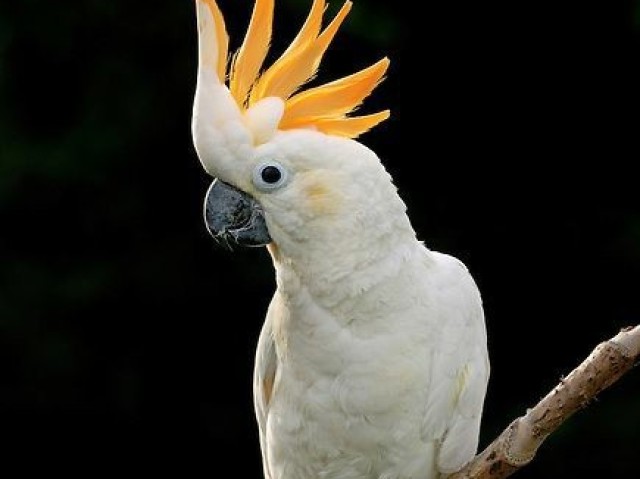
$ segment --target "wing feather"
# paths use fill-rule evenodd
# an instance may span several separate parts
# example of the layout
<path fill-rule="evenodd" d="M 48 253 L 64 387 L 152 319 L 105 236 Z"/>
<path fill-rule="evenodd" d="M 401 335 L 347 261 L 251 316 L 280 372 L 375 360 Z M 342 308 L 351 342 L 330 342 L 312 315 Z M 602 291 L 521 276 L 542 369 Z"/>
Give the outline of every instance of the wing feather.
<path fill-rule="evenodd" d="M 254 373 L 254 384 L 253 386 L 255 411 L 258 424 L 260 444 L 262 453 L 265 479 L 270 479 L 271 475 L 269 469 L 267 453 L 266 432 L 269 406 L 274 389 L 277 367 L 277 359 L 270 318 L 269 312 L 260 335 L 257 348 Z"/>
<path fill-rule="evenodd" d="M 438 470 L 443 473 L 450 473 L 458 470 L 474 457 L 477 449 L 480 424 L 489 373 L 484 316 L 480 296 L 476 286 L 464 265 L 454 258 L 446 255 L 439 255 L 446 268 L 442 271 L 445 278 L 442 282 L 439 340 L 433 354 L 431 367 L 432 389 L 425 413 L 423 434 L 429 438 L 437 439 L 440 443 L 437 459 Z"/>

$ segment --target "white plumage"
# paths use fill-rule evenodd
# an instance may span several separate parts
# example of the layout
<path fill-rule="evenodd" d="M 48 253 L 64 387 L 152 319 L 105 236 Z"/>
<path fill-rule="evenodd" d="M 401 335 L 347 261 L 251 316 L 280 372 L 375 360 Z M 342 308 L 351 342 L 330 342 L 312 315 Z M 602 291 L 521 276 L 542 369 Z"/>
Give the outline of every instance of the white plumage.
<path fill-rule="evenodd" d="M 272 242 L 269 247 L 277 275 L 277 287 L 258 343 L 254 381 L 254 396 L 266 479 L 434 479 L 461 468 L 476 452 L 482 408 L 489 372 L 481 297 L 466 267 L 454 257 L 429 250 L 417 239 L 405 211 L 405 206 L 376 155 L 358 142 L 308 128 L 276 129 L 284 108 L 282 101 L 264 100 L 245 113 L 201 56 L 193 126 L 195 147 L 208 173 L 254 197 L 260 203 Z M 273 160 L 288 173 L 286 185 L 264 192 L 251 181 L 255 167 Z M 212 0 L 198 0 L 201 43 L 215 41 Z"/>
<path fill-rule="evenodd" d="M 415 237 L 395 189 L 372 152 L 347 140 L 300 132 L 281 133 L 257 154 L 286 158 L 313 178 L 319 165 L 325 190 L 321 199 L 311 199 L 302 192 L 312 180 L 301 178 L 300 187 L 291 183 L 286 196 L 262 200 L 276 245 L 272 247 L 278 285 L 259 341 L 254 382 L 254 392 L 267 478 L 272 479 L 350 478 L 425 479 L 459 469 L 476 451 L 480 418 L 488 375 L 485 331 L 480 296 L 466 268 L 457 259 L 426 249 Z M 324 208 L 336 208 L 330 218 L 313 219 L 313 201 L 324 202 Z"/>

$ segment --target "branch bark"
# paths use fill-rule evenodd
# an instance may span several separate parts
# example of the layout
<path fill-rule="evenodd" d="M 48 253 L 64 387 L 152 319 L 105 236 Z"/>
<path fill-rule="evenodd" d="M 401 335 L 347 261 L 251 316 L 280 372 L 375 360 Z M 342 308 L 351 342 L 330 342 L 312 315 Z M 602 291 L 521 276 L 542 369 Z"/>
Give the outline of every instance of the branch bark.
<path fill-rule="evenodd" d="M 492 443 L 461 470 L 449 476 L 448 479 L 501 479 L 509 476 L 533 460 L 537 450 L 547 437 L 579 409 L 585 408 L 596 395 L 613 384 L 631 369 L 640 355 L 640 325 L 623 330 L 611 339 L 598 345 L 588 357 L 537 404 L 522 416 L 513 421 Z"/>

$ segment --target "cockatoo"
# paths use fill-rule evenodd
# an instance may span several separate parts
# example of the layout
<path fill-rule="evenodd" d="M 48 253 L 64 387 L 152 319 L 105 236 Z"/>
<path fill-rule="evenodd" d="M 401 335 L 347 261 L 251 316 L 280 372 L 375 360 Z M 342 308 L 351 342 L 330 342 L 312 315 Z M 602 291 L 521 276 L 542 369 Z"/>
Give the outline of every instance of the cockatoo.
<path fill-rule="evenodd" d="M 352 6 L 348 0 L 324 29 L 325 0 L 314 0 L 308 18 L 287 50 L 268 69 L 263 66 L 271 40 L 274 0 L 256 0 L 244 42 L 228 62 L 228 38 L 222 13 L 214 0 L 196 0 L 199 58 L 192 127 L 194 145 L 204 169 L 215 178 L 205 198 L 205 223 L 213 237 L 250 246 L 267 246 L 275 268 L 277 286 L 258 341 L 254 377 L 254 398 L 265 479 L 436 479 L 459 469 L 475 455 L 489 370 L 483 309 L 478 289 L 464 264 L 451 256 L 430 250 L 417 240 L 402 200 L 377 155 L 354 139 L 388 117 L 389 111 L 354 117 L 353 112 L 381 81 L 389 64 L 387 57 L 350 76 L 313 88 L 303 88 L 314 76 L 328 47 Z"/>

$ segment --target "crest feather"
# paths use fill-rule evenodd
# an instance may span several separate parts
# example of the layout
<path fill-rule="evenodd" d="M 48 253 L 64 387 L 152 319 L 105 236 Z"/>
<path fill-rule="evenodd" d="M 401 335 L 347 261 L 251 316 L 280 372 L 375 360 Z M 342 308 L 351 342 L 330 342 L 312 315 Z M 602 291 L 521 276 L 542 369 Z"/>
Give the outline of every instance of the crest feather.
<path fill-rule="evenodd" d="M 353 117 L 329 118 L 317 119 L 311 125 L 321 131 L 331 135 L 352 138 L 356 137 L 368 131 L 383 121 L 389 118 L 390 114 L 390 110 L 385 110 L 380 112 L 368 115 Z"/>
<path fill-rule="evenodd" d="M 252 102 L 270 96 L 276 96 L 286 100 L 299 88 L 311 79 L 316 73 L 325 52 L 351 8 L 353 2 L 347 1 L 327 28 L 316 38 L 310 41 L 303 42 L 296 48 L 288 49 L 280 59 L 262 75 L 254 87 L 251 97 Z"/>
<path fill-rule="evenodd" d="M 210 10 L 214 21 L 218 53 L 216 70 L 221 81 L 224 81 L 227 63 L 229 38 L 226 29 L 224 18 L 215 0 L 202 0 L 206 3 Z"/>
<path fill-rule="evenodd" d="M 274 64 L 286 57 L 288 53 L 310 43 L 317 38 L 321 30 L 323 16 L 327 6 L 325 0 L 314 0 L 310 12 L 301 29 L 288 48 Z"/>
<path fill-rule="evenodd" d="M 245 105 L 248 93 L 259 74 L 268 51 L 272 32 L 274 0 L 256 0 L 248 30 L 242 45 L 235 56 L 230 69 L 229 84 L 230 91 L 241 107 Z"/>
<path fill-rule="evenodd" d="M 318 119 L 333 117 L 338 118 L 350 112 L 354 111 L 382 80 L 390 62 L 387 57 L 371 66 L 347 77 L 313 88 L 301 92 L 288 99 L 285 105 L 285 114 L 280 124 L 281 129 L 285 129 L 311 123 Z"/>
<path fill-rule="evenodd" d="M 326 6 L 326 0 L 314 0 L 309 14 L 301 29 L 288 48 L 269 68 L 263 69 L 263 64 L 268 52 L 272 34 L 274 0 L 256 0 L 247 33 L 242 44 L 230 65 L 229 78 L 229 90 L 241 110 L 245 111 L 265 99 L 275 97 L 284 101 L 284 113 L 278 125 L 278 129 L 310 128 L 334 135 L 355 138 L 389 117 L 388 110 L 365 116 L 350 116 L 382 81 L 389 65 L 389 60 L 385 58 L 367 68 L 346 77 L 306 90 L 299 90 L 309 81 L 314 78 L 324 55 L 352 7 L 352 2 L 347 0 L 327 27 L 322 31 L 322 21 Z M 198 0 L 208 5 L 213 16 L 218 47 L 217 70 L 220 81 L 224 81 L 227 63 L 228 38 L 224 24 L 224 20 L 215 0 Z"/>

